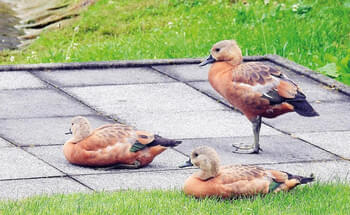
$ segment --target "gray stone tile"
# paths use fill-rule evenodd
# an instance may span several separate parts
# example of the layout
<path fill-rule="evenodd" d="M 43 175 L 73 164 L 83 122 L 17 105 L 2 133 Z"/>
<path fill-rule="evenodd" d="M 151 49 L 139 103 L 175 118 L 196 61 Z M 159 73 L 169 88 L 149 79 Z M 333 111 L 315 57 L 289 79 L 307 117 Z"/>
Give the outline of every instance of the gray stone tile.
<path fill-rule="evenodd" d="M 345 101 L 350 102 L 350 97 L 347 96 L 341 93 L 334 89 L 327 87 L 324 85 L 311 80 L 304 77 L 306 79 L 305 80 L 301 82 L 300 81 L 297 83 L 301 83 L 299 85 L 303 91 L 306 96 L 308 101 L 312 103 L 313 102 L 319 103 L 333 101 Z"/>
<path fill-rule="evenodd" d="M 161 113 L 157 112 L 153 113 L 135 113 L 123 112 L 117 116 L 127 120 L 127 124 L 132 125 L 137 128 L 147 130 L 158 134 L 165 137 L 178 139 L 187 138 L 197 138 L 220 137 L 243 136 L 248 136 L 252 135 L 251 123 L 242 115 L 231 110 L 227 111 L 217 110 L 219 111 L 197 111 L 187 112 L 165 113 Z M 264 125 L 261 127 L 261 134 L 270 135 L 279 135 L 280 133 L 273 129 Z"/>
<path fill-rule="evenodd" d="M 175 65 L 158 66 L 154 66 L 152 67 L 170 76 L 182 81 L 194 81 L 207 80 L 208 78 L 208 73 L 210 66 L 200 67 L 196 64 L 192 64 L 188 65 L 179 65 L 173 66 Z"/>
<path fill-rule="evenodd" d="M 195 147 L 206 145 L 212 147 L 218 152 L 222 165 L 237 164 L 255 164 L 289 162 L 295 162 L 321 160 L 338 159 L 336 156 L 317 148 L 298 139 L 292 138 L 288 135 L 282 135 L 278 136 L 260 136 L 260 145 L 263 150 L 260 154 L 240 154 L 232 153 L 233 149 L 232 144 L 242 143 L 249 144 L 253 144 L 253 137 L 243 137 L 221 138 L 191 139 L 185 139 L 182 144 L 175 149 L 189 156 Z"/>
<path fill-rule="evenodd" d="M 71 119 L 74 118 L 70 116 L 68 117 L 62 117 L 40 118 L 11 119 L 0 120 L 0 134 L 10 140 L 14 143 L 21 146 L 40 145 L 51 145 L 64 144 L 70 137 L 70 135 L 64 135 L 68 131 L 71 125 Z M 114 123 L 114 121 L 109 121 L 99 116 L 86 116 L 89 120 L 91 122 L 91 126 L 94 128 L 98 127 L 104 124 Z"/>
<path fill-rule="evenodd" d="M 0 148 L 7 147 L 13 146 L 9 143 L 9 142 L 0 137 Z"/>
<path fill-rule="evenodd" d="M 295 113 L 288 113 L 281 116 L 275 119 L 265 119 L 263 120 L 275 127 L 291 133 L 301 132 L 304 133 L 312 132 L 331 131 L 346 131 L 350 130 L 350 102 L 336 102 L 334 103 L 316 103 L 312 104 L 313 108 L 321 115 L 318 117 L 304 117 L 299 115 Z"/>
<path fill-rule="evenodd" d="M 152 171 L 156 170 L 160 170 L 177 169 L 178 166 L 181 165 L 186 158 L 184 155 L 178 152 L 171 149 L 166 150 L 155 158 L 152 163 L 147 166 L 146 167 L 134 170 L 117 169 L 111 170 L 106 171 L 101 169 L 96 168 L 84 167 L 70 164 L 65 158 L 63 152 L 63 146 L 42 146 L 40 147 L 31 147 L 26 149 L 40 158 L 64 172 L 70 175 L 93 174 L 97 173 L 126 172 Z"/>
<path fill-rule="evenodd" d="M 158 84 L 129 85 L 111 86 L 100 86 L 88 87 L 66 88 L 65 89 L 90 105 L 103 112 L 109 114 L 115 114 L 118 116 L 123 113 L 134 114 L 151 112 L 149 113 L 161 113 L 199 110 L 220 110 L 225 109 L 225 107 L 215 102 L 192 88 L 181 83 L 162 83 Z"/>
<path fill-rule="evenodd" d="M 56 85 L 61 86 L 75 86 L 98 85 L 125 84 L 145 83 L 164 82 L 170 82 L 174 81 L 174 80 L 153 70 L 149 68 L 122 68 L 118 69 L 114 69 L 92 70 L 77 70 L 55 71 L 51 71 L 37 72 L 36 74 L 42 78 L 47 80 Z"/>
<path fill-rule="evenodd" d="M 71 179 L 64 177 L 60 177 L 56 178 L 48 178 L 30 179 L 20 180 L 0 181 L 0 188 L 1 186 L 0 195 L 0 199 L 5 200 L 14 200 L 39 195 L 65 194 L 70 193 L 77 193 L 75 192 L 83 193 L 92 192 L 88 188 L 76 182 Z"/>
<path fill-rule="evenodd" d="M 31 74 L 27 72 L 0 72 L 0 90 L 9 89 L 31 88 L 42 88 L 46 86 L 44 83 L 37 78 Z"/>
<path fill-rule="evenodd" d="M 63 175 L 59 171 L 50 166 L 46 164 L 42 161 L 19 148 L 15 147 L 10 147 L 6 148 L 0 148 L 1 159 L 0 172 L 0 179 L 7 179 L 26 178 L 37 177 L 58 176 Z"/>
<path fill-rule="evenodd" d="M 190 169 L 185 170 L 162 171 L 146 172 L 134 172 L 114 174 L 86 175 L 88 176 L 75 176 L 75 178 L 87 185 L 98 191 L 110 191 L 130 189 L 168 189 L 166 190 L 175 189 L 181 189 L 185 181 L 191 174 L 198 170 Z"/>
<path fill-rule="evenodd" d="M 85 114 L 90 114 L 94 112 L 88 108 L 69 97 L 65 95 L 59 93 L 53 90 L 42 89 L 40 90 L 22 90 L 4 91 L 0 91 L 0 100 L 2 104 L 0 107 L 0 118 L 16 118 L 37 117 L 60 116 L 70 115 Z"/>
<path fill-rule="evenodd" d="M 231 107 L 233 107 L 227 100 L 214 90 L 208 81 L 204 81 L 199 82 L 193 82 L 187 83 L 202 92 L 205 93 L 211 97 L 215 98 L 218 101 L 220 101 Z"/>
<path fill-rule="evenodd" d="M 306 133 L 298 133 L 294 134 L 294 135 L 303 139 L 326 150 L 338 155 L 344 158 L 350 159 L 350 131 L 326 132 L 328 131 L 324 132 Z"/>
<path fill-rule="evenodd" d="M 278 66 L 270 62 L 264 62 L 266 63 L 273 66 L 278 68 L 283 71 L 286 75 L 301 87 L 301 88 L 307 97 L 307 100 L 311 102 L 334 101 L 350 101 L 350 98 L 334 89 L 328 87 L 320 83 L 302 75 L 300 75 L 287 69 Z"/>
<path fill-rule="evenodd" d="M 325 182 L 335 181 L 336 182 L 350 182 L 350 161 L 329 161 L 327 162 L 319 162 L 297 163 L 284 164 L 262 165 L 258 165 L 265 168 L 282 170 L 290 173 L 305 176 L 309 176 L 312 172 L 317 180 Z"/>

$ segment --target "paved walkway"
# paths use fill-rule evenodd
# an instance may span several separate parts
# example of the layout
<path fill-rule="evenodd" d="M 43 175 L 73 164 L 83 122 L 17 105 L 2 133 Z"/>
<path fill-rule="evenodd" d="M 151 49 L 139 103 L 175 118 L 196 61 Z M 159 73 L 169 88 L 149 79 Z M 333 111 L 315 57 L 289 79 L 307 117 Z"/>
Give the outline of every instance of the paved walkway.
<path fill-rule="evenodd" d="M 161 61 L 107 62 L 65 64 L 0 66 L 0 199 L 16 199 L 43 193 L 60 193 L 106 191 L 133 188 L 149 189 L 154 188 L 169 189 L 173 188 L 180 189 L 185 179 L 196 169 L 180 169 L 176 166 L 183 164 L 194 147 L 201 145 L 209 145 L 215 148 L 221 157 L 223 164 L 235 163 L 254 164 L 269 168 L 275 168 L 300 174 L 314 173 L 318 180 L 339 180 L 350 180 L 350 151 L 350 92 L 349 88 L 276 56 L 244 58 L 247 60 L 259 60 L 278 65 L 303 88 L 312 104 L 321 116 L 316 118 L 305 118 L 293 113 L 287 114 L 272 120 L 265 120 L 261 132 L 261 146 L 264 151 L 258 155 L 240 155 L 231 153 L 231 143 L 241 141 L 252 141 L 251 125 L 244 116 L 234 110 L 215 93 L 207 82 L 208 67 L 199 68 L 197 59 Z M 154 132 L 163 136 L 183 140 L 183 144 L 175 149 L 169 149 L 154 160 L 152 164 L 144 169 L 103 171 L 71 165 L 63 157 L 62 146 L 68 137 L 63 134 L 69 129 L 71 118 L 77 115 L 86 116 L 92 123 L 93 127 L 117 121 Z M 320 83 L 337 86 L 337 90 Z"/>

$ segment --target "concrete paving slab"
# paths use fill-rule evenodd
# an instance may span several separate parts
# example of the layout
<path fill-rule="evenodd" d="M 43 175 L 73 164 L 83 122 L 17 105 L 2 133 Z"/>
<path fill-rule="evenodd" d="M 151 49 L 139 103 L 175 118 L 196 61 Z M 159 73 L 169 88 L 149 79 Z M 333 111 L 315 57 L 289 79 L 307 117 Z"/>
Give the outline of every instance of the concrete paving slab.
<path fill-rule="evenodd" d="M 331 181 L 336 182 L 350 182 L 350 161 L 343 161 L 337 160 L 339 161 L 318 162 L 296 163 L 283 164 L 263 165 L 258 165 L 265 168 L 276 169 L 288 172 L 294 174 L 305 176 L 309 176 L 312 172 L 318 181 L 329 182 Z"/>
<path fill-rule="evenodd" d="M 169 190 L 174 189 L 181 189 L 185 181 L 191 174 L 198 170 L 192 169 L 185 170 L 162 171 L 152 172 L 136 172 L 113 174 L 87 175 L 88 176 L 73 176 L 77 179 L 95 190 L 100 191 L 111 191 L 131 189 L 138 189 L 142 190 L 147 189 L 165 189 Z"/>
<path fill-rule="evenodd" d="M 79 192 L 80 193 L 85 193 L 92 192 L 88 188 L 71 179 L 64 177 L 60 177 L 56 178 L 46 178 L 32 179 L 18 180 L 4 181 L 0 181 L 0 188 L 1 186 L 0 195 L 0 199 L 3 200 L 21 199 L 24 198 L 39 195 L 49 195 L 56 194 L 61 193 L 59 194 L 75 193 Z"/>
<path fill-rule="evenodd" d="M 344 94 L 339 92 L 335 89 L 333 89 L 322 84 L 302 76 L 297 76 L 294 72 L 290 74 L 294 74 L 295 78 L 291 79 L 293 80 L 297 83 L 302 90 L 306 96 L 308 101 L 312 103 L 312 102 L 316 102 L 318 103 L 322 102 L 337 101 L 344 101 L 348 102 L 350 101 L 350 97 Z"/>
<path fill-rule="evenodd" d="M 208 72 L 210 67 L 206 66 L 207 67 L 199 67 L 198 64 L 191 64 L 189 65 L 181 65 L 173 66 L 169 65 L 161 66 L 153 66 L 155 69 L 172 77 L 185 82 L 190 81 L 200 81 L 207 80 L 208 78 Z"/>
<path fill-rule="evenodd" d="M 5 140 L 0 137 L 0 148 L 13 146 L 13 145 L 9 143 L 9 142 Z"/>
<path fill-rule="evenodd" d="M 182 144 L 175 149 L 189 156 L 194 148 L 205 145 L 212 147 L 218 152 L 222 165 L 237 164 L 255 164 L 270 163 L 293 162 L 320 160 L 334 160 L 339 158 L 329 153 L 315 147 L 300 140 L 293 138 L 288 135 L 282 135 L 278 136 L 260 136 L 260 145 L 263 150 L 260 154 L 238 154 L 232 153 L 233 149 L 232 144 L 237 143 L 253 144 L 253 137 L 242 137 L 220 138 L 190 139 L 185 139 Z"/>
<path fill-rule="evenodd" d="M 280 69 L 281 70 L 301 88 L 307 97 L 307 100 L 311 102 L 328 101 L 345 101 L 349 102 L 350 101 L 350 97 L 344 94 L 339 92 L 335 89 L 330 88 L 325 85 L 311 79 L 302 75 L 300 75 L 287 69 L 281 67 L 274 64 L 270 62 L 264 62 L 266 63 Z"/>
<path fill-rule="evenodd" d="M 307 133 L 311 132 L 334 131 L 350 131 L 350 106 L 348 102 L 336 102 L 332 103 L 317 103 L 311 104 L 320 115 L 319 117 L 309 117 L 309 118 L 301 116 L 295 113 L 290 113 L 282 115 L 275 119 L 265 119 L 263 120 L 275 127 L 291 133 Z"/>
<path fill-rule="evenodd" d="M 109 170 L 107 171 L 99 169 L 74 165 L 70 164 L 65 158 L 63 152 L 63 146 L 43 146 L 39 147 L 32 147 L 25 149 L 34 154 L 38 157 L 44 160 L 48 163 L 54 166 L 64 172 L 70 175 L 77 175 L 102 173 L 125 172 L 132 172 L 147 171 L 162 170 L 177 169 L 177 167 L 183 163 L 183 161 L 187 159 L 184 155 L 178 152 L 171 149 L 166 150 L 155 158 L 151 164 L 146 167 L 134 170 L 117 169 L 113 170 Z"/>
<path fill-rule="evenodd" d="M 11 119 L 0 120 L 0 134 L 10 140 L 14 143 L 19 146 L 46 145 L 55 145 L 60 144 L 62 145 L 72 136 L 64 134 L 70 129 L 72 116 L 62 117 L 38 118 Z M 91 116 L 85 116 L 90 122 L 92 127 L 96 128 L 104 124 L 114 123 L 115 121 L 107 120 L 101 116 L 89 115 Z"/>
<path fill-rule="evenodd" d="M 114 69 L 92 70 L 82 70 L 50 71 L 37 72 L 36 74 L 40 77 L 60 87 L 73 86 L 103 85 L 122 84 L 152 83 L 173 82 L 174 80 L 151 69 L 146 67 L 141 68 L 126 68 Z"/>
<path fill-rule="evenodd" d="M 306 82 L 303 82 L 301 87 L 307 98 L 307 100 L 311 103 L 319 103 L 328 102 L 341 101 L 350 102 L 350 97 L 339 92 L 335 89 L 330 88 L 324 85 L 317 83 L 309 83 L 305 81 Z"/>
<path fill-rule="evenodd" d="M 49 65 L 14 67 L 23 71 L 32 70 L 32 74 L 25 72 L 0 73 L 0 81 L 5 74 L 12 76 L 4 82 L 0 82 L 0 100 L 4 105 L 0 106 L 0 187 L 6 187 L 0 194 L 0 198 L 21 198 L 31 194 L 65 192 L 85 192 L 88 188 L 64 176 L 68 173 L 77 179 L 97 190 L 144 189 L 180 189 L 188 176 L 198 170 L 192 169 L 181 170 L 177 167 L 184 163 L 194 147 L 201 145 L 210 145 L 218 151 L 223 164 L 252 164 L 278 169 L 308 176 L 312 171 L 319 180 L 332 180 L 339 179 L 349 181 L 350 163 L 326 151 L 327 150 L 343 156 L 348 156 L 345 142 L 349 139 L 350 131 L 349 98 L 310 79 L 287 70 L 282 69 L 301 86 L 317 111 L 322 115 L 317 118 L 304 118 L 293 113 L 287 114 L 271 120 L 263 119 L 268 123 L 293 135 L 286 135 L 274 129 L 264 125 L 261 134 L 261 146 L 264 151 L 258 155 L 247 155 L 233 154 L 231 144 L 240 142 L 253 143 L 252 131 L 250 123 L 244 116 L 217 102 L 223 98 L 212 89 L 207 80 L 209 67 L 199 68 L 197 64 L 155 66 L 136 64 L 144 68 L 104 69 L 119 66 L 116 64 L 91 62 L 91 64 L 64 64 L 63 67 Z M 156 133 L 169 138 L 184 139 L 182 144 L 175 149 L 170 149 L 160 155 L 147 167 L 136 170 L 119 170 L 105 171 L 71 165 L 65 160 L 61 146 L 69 137 L 62 134 L 69 128 L 72 115 L 90 115 L 93 127 L 106 123 L 105 119 L 97 116 L 95 111 L 83 105 L 75 99 L 49 86 L 39 80 L 35 76 L 50 82 L 59 87 L 90 106 L 127 124 Z M 1 138 L 24 147 L 20 150 Z M 96 68 L 92 70 L 68 70 L 74 68 Z M 346 87 L 336 84 L 344 92 L 350 92 Z M 295 135 L 318 146 L 305 143 Z M 125 62 L 122 66 L 135 65 L 131 62 Z M 55 72 L 43 72 L 48 69 L 56 68 Z M 18 190 L 18 194 L 12 195 L 11 190 Z M 319 80 L 323 83 L 335 83 L 331 81 Z"/>
<path fill-rule="evenodd" d="M 338 131 L 332 132 L 322 131 L 324 132 L 306 133 L 298 133 L 294 134 L 294 135 L 303 139 L 326 150 L 338 155 L 344 158 L 350 159 L 350 131 Z"/>
<path fill-rule="evenodd" d="M 38 90 L 22 90 L 0 91 L 0 100 L 3 105 L 0 105 L 0 118 L 17 118 L 38 117 L 61 116 L 84 114 L 91 114 L 94 112 L 87 107 L 67 96 L 59 93 L 54 90 L 48 89 L 42 89 Z"/>
<path fill-rule="evenodd" d="M 7 148 L 0 148 L 0 153 L 1 157 L 0 158 L 1 162 L 0 169 L 0 180 L 5 179 L 27 178 L 38 177 L 58 176 L 62 175 L 62 173 L 50 166 L 46 164 L 42 161 L 19 148 L 15 147 L 9 147 Z"/>
<path fill-rule="evenodd" d="M 231 110 L 225 111 L 220 110 L 216 111 L 194 111 L 170 113 L 132 113 L 128 112 L 122 113 L 116 116 L 126 119 L 127 123 L 139 129 L 147 130 L 158 134 L 165 137 L 178 139 L 189 138 L 199 138 L 220 137 L 243 136 L 249 136 L 253 134 L 251 123 L 242 115 Z M 262 125 L 261 132 L 262 135 L 279 135 L 279 132 L 264 125 Z"/>
<path fill-rule="evenodd" d="M 202 92 L 205 93 L 211 97 L 216 99 L 216 101 L 220 101 L 231 107 L 233 107 L 229 102 L 228 103 L 224 97 L 223 97 L 218 93 L 214 90 L 208 81 L 201 81 L 199 82 L 193 82 L 187 83 L 190 85 L 196 89 L 197 89 Z"/>
<path fill-rule="evenodd" d="M 225 107 L 213 101 L 209 98 L 188 86 L 182 83 L 161 83 L 157 84 L 128 85 L 112 86 L 100 86 L 88 87 L 66 88 L 64 89 L 73 94 L 93 107 L 107 114 L 115 114 L 117 115 L 125 113 L 131 114 L 144 113 L 161 113 L 187 111 L 216 110 L 223 110 Z"/>
<path fill-rule="evenodd" d="M 13 89 L 30 88 L 43 88 L 47 86 L 40 80 L 30 73 L 28 72 L 0 72 L 0 90 L 9 90 Z"/>

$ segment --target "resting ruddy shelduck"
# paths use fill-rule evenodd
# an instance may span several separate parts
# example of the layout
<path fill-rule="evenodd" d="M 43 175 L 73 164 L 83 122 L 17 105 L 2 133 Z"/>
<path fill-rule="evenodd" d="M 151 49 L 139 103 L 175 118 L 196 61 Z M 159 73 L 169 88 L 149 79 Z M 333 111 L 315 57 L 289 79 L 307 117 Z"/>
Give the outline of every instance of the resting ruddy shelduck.
<path fill-rule="evenodd" d="M 191 154 L 190 159 L 184 167 L 194 165 L 200 168 L 200 170 L 192 175 L 185 181 L 183 189 L 185 194 L 201 198 L 212 196 L 227 198 L 245 196 L 250 196 L 260 194 L 275 193 L 281 191 L 288 191 L 300 184 L 305 184 L 313 181 L 315 177 L 303 177 L 276 170 L 264 169 L 260 167 L 249 165 L 236 165 L 220 166 L 218 155 L 214 149 L 206 146 L 202 146 L 193 150 Z"/>
<path fill-rule="evenodd" d="M 136 130 L 129 126 L 117 123 L 104 125 L 92 131 L 89 121 L 85 117 L 77 116 L 72 119 L 71 129 L 67 134 L 71 134 L 74 136 L 66 142 L 63 149 L 65 157 L 70 163 L 85 166 L 91 166 L 95 167 L 106 166 L 111 166 L 107 168 L 138 168 L 143 167 L 151 163 L 156 156 L 161 153 L 169 147 L 174 147 L 182 142 L 168 139 L 143 131 Z"/>
<path fill-rule="evenodd" d="M 213 45 L 210 56 L 199 65 L 202 66 L 212 63 L 208 76 L 209 81 L 212 87 L 220 94 L 231 104 L 242 112 L 251 122 L 253 126 L 254 140 L 254 144 L 250 147 L 242 147 L 238 144 L 233 144 L 236 153 L 259 153 L 260 148 L 259 143 L 259 136 L 262 117 L 273 118 L 285 113 L 294 111 L 303 116 L 309 117 L 318 116 L 318 114 L 306 100 L 306 96 L 297 85 L 279 70 L 262 62 L 251 62 L 243 63 L 241 50 L 235 40 L 223 40 Z"/>

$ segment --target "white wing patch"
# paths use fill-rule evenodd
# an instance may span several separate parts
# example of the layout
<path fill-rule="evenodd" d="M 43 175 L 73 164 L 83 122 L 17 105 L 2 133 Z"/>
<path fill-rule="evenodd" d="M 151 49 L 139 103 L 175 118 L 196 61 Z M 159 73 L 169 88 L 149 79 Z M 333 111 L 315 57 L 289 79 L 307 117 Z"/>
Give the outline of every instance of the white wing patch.
<path fill-rule="evenodd" d="M 277 87 L 280 81 L 280 79 L 272 76 L 273 81 L 266 83 L 263 85 L 262 85 L 258 83 L 255 86 L 243 83 L 237 83 L 241 86 L 248 87 L 254 91 L 257 92 L 261 92 L 259 93 L 266 95 L 264 96 L 271 97 L 267 95 L 266 94 L 266 93 Z"/>

